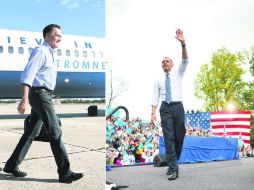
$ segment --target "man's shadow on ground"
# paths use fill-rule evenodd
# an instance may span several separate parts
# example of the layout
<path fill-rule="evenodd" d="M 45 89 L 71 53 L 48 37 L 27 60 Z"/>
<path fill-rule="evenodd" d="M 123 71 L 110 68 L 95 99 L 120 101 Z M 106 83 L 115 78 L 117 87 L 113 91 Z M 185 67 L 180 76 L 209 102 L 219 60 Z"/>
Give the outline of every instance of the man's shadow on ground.
<path fill-rule="evenodd" d="M 16 177 L 11 174 L 4 173 L 3 174 L 1 170 L 0 176 L 0 180 L 18 181 L 25 181 L 23 182 L 32 181 L 36 182 L 49 183 L 58 183 L 58 180 L 56 179 L 41 179 L 37 178 L 21 177 Z"/>

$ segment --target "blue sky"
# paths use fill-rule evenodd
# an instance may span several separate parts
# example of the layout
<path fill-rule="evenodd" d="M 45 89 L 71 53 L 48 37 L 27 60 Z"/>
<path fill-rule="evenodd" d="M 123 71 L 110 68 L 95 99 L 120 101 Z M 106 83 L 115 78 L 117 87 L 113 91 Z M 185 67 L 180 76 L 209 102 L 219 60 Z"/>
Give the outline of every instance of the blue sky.
<path fill-rule="evenodd" d="M 0 5 L 0 29 L 10 29 L 40 32 L 47 24 L 54 23 L 61 25 L 62 29 L 62 33 L 66 34 L 79 35 L 91 36 L 96 37 L 105 37 L 105 0 L 1 0 Z"/>

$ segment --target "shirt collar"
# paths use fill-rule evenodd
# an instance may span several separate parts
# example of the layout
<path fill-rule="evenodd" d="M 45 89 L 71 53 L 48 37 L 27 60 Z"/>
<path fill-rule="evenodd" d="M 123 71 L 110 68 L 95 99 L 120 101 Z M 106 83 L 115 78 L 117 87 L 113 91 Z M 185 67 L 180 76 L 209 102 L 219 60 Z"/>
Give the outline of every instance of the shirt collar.
<path fill-rule="evenodd" d="M 168 74 L 170 77 L 171 73 L 172 72 L 167 72 L 169 73 L 164 72 L 163 75 L 165 78 Z"/>
<path fill-rule="evenodd" d="M 55 51 L 54 50 L 48 43 L 44 41 L 42 45 L 46 46 L 46 47 L 49 49 L 50 53 L 54 54 Z"/>

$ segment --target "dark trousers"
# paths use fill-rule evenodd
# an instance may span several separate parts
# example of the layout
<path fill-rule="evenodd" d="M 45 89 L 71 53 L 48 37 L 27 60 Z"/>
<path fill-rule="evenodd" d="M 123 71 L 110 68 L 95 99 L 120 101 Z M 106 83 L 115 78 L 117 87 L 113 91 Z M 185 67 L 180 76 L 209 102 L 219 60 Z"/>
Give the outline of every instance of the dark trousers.
<path fill-rule="evenodd" d="M 22 162 L 28 151 L 34 139 L 40 133 L 42 122 L 48 130 L 50 138 L 50 143 L 51 149 L 55 159 L 58 169 L 59 178 L 60 177 L 71 174 L 70 168 L 70 164 L 67 153 L 65 149 L 64 145 L 61 139 L 62 132 L 57 119 L 52 101 L 51 92 L 45 89 L 38 89 L 31 88 L 29 95 L 29 100 L 31 107 L 31 117 L 30 124 L 25 131 L 18 143 L 14 151 L 11 156 L 8 160 L 6 164 L 9 167 L 14 167 L 18 165 Z"/>
<path fill-rule="evenodd" d="M 173 102 L 169 104 L 164 101 L 163 101 L 161 105 L 160 110 L 161 123 L 164 139 L 165 144 L 166 156 L 170 172 L 177 171 L 179 170 L 178 165 L 178 160 L 180 157 L 181 153 L 186 129 L 185 131 L 184 115 L 184 111 L 183 104 L 180 102 L 175 103 Z"/>

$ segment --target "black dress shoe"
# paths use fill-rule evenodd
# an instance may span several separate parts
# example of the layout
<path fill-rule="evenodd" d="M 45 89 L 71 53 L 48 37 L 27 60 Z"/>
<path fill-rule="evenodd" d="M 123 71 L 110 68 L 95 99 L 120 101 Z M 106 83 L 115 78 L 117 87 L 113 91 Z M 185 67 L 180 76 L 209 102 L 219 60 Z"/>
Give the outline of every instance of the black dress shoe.
<path fill-rule="evenodd" d="M 72 183 L 72 181 L 75 181 L 80 179 L 84 176 L 83 173 L 76 173 L 72 172 L 70 175 L 62 177 L 59 178 L 59 182 L 62 183 Z"/>
<path fill-rule="evenodd" d="M 169 175 L 168 180 L 176 180 L 174 179 L 178 178 L 177 172 L 171 172 Z"/>
<path fill-rule="evenodd" d="M 171 175 L 173 173 L 169 171 L 169 170 L 168 168 L 166 172 L 167 175 Z M 176 176 L 178 179 L 178 173 L 180 172 L 176 171 Z"/>
<path fill-rule="evenodd" d="M 3 170 L 5 173 L 10 173 L 14 175 L 16 177 L 24 177 L 28 174 L 25 172 L 23 172 L 19 170 L 18 166 L 17 166 L 13 168 L 6 166 L 5 166 Z"/>

